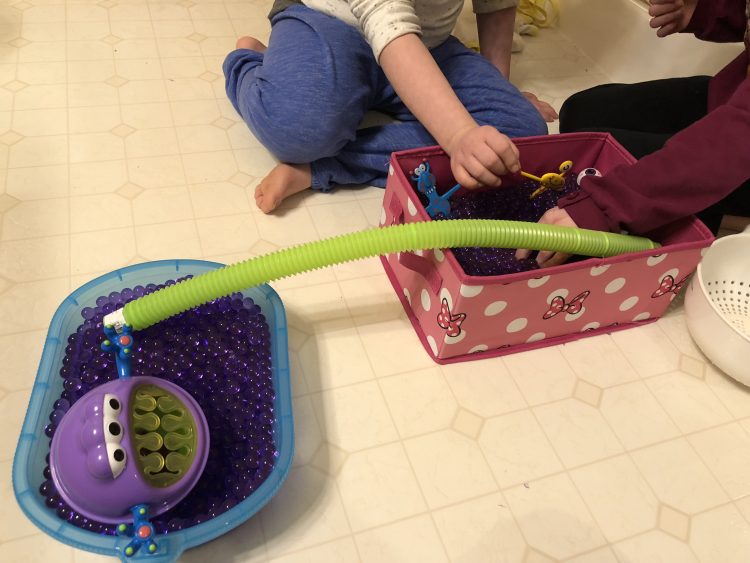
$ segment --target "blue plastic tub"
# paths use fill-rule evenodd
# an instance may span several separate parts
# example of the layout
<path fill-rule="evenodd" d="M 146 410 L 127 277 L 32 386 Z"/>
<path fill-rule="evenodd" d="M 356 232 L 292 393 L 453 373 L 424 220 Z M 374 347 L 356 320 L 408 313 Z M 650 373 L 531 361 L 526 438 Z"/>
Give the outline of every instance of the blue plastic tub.
<path fill-rule="evenodd" d="M 141 552 L 127 559 L 122 551 L 131 539 L 124 537 L 106 536 L 87 531 L 59 519 L 53 511 L 46 507 L 38 489 L 42 482 L 46 455 L 49 451 L 49 440 L 43 431 L 55 400 L 61 396 L 63 379 L 58 376 L 68 338 L 82 322 L 81 311 L 86 306 L 94 307 L 97 296 L 140 284 L 158 283 L 190 274 L 196 275 L 224 266 L 218 263 L 193 260 L 171 260 L 145 263 L 120 269 L 95 279 L 75 291 L 61 303 L 51 322 L 13 463 L 13 483 L 16 499 L 23 511 L 36 526 L 55 539 L 77 548 L 126 560 L 146 560 L 156 563 L 176 560 L 183 551 L 212 540 L 245 522 L 272 498 L 284 481 L 292 464 L 294 441 L 288 354 L 287 327 L 283 304 L 274 290 L 266 284 L 242 292 L 262 308 L 271 332 L 273 383 L 276 391 L 274 437 L 279 454 L 274 469 L 264 483 L 248 498 L 220 516 L 193 527 L 157 537 L 158 551 L 150 555 Z"/>

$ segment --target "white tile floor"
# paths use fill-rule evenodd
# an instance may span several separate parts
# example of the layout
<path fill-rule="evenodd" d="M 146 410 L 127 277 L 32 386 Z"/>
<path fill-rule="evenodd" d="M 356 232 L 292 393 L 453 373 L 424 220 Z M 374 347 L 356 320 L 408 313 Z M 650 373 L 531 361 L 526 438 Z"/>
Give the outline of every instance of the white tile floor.
<path fill-rule="evenodd" d="M 711 367 L 690 340 L 679 306 L 656 325 L 500 359 L 438 367 L 423 351 L 376 259 L 320 271 L 274 284 L 288 308 L 297 446 L 295 466 L 282 490 L 260 514 L 238 530 L 184 556 L 184 561 L 387 562 L 403 561 L 637 563 L 665 562 L 736 563 L 750 561 L 750 393 Z M 230 1 L 190 0 L 1 0 L 0 5 L 0 343 L 0 561 L 87 561 L 99 558 L 55 543 L 35 529 L 15 505 L 10 481 L 11 461 L 48 323 L 55 308 L 72 289 L 111 268 L 157 258 L 194 257 L 230 262 L 288 245 L 377 224 L 382 191 L 373 188 L 300 196 L 276 216 L 266 217 L 253 208 L 252 190 L 274 162 L 246 129 L 225 98 L 220 64 L 239 34 L 268 35 L 267 0 Z M 560 31 L 549 30 L 530 40 L 514 64 L 513 80 L 559 107 L 569 93 L 608 80 Z"/>

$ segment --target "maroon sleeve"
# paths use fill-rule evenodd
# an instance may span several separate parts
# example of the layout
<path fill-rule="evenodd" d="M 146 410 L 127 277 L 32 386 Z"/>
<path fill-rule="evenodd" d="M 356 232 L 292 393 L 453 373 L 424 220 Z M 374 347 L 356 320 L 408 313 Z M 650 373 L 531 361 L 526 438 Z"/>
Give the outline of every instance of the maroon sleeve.
<path fill-rule="evenodd" d="M 694 13 L 684 32 L 693 34 L 700 39 L 715 42 L 742 42 L 747 22 L 745 11 L 746 7 L 746 0 L 699 0 Z"/>
<path fill-rule="evenodd" d="M 750 152 L 747 148 L 750 140 L 750 78 L 745 78 L 730 99 L 700 120 L 672 137 L 661 150 L 646 156 L 634 164 L 616 167 L 602 177 L 585 177 L 578 192 L 560 199 L 557 206 L 565 209 L 579 227 L 618 232 L 622 230 L 642 234 L 678 219 L 696 213 L 719 201 L 750 178 Z M 743 54 L 730 65 L 747 65 L 747 57 Z"/>

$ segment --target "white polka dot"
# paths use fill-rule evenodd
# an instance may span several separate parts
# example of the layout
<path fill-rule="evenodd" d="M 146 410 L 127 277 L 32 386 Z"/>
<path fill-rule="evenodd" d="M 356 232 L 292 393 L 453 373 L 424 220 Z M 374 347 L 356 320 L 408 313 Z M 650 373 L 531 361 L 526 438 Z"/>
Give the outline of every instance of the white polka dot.
<path fill-rule="evenodd" d="M 392 164 L 390 165 L 389 166 L 389 175 L 393 176 L 395 172 Z"/>
<path fill-rule="evenodd" d="M 518 332 L 522 330 L 527 326 L 528 322 L 527 318 L 517 318 L 509 323 L 506 328 L 507 333 L 513 333 Z"/>
<path fill-rule="evenodd" d="M 430 335 L 428 335 L 426 339 L 427 339 L 428 344 L 434 356 L 438 355 L 437 343 L 434 337 Z"/>
<path fill-rule="evenodd" d="M 507 302 L 503 301 L 495 301 L 486 307 L 484 312 L 485 316 L 494 316 L 502 312 L 507 306 Z"/>
<path fill-rule="evenodd" d="M 638 303 L 639 299 L 637 296 L 632 296 L 623 301 L 619 306 L 619 310 L 624 312 L 631 309 Z"/>
<path fill-rule="evenodd" d="M 645 320 L 650 318 L 651 317 L 650 313 L 646 312 L 644 312 L 635 316 L 632 320 L 636 322 Z"/>
<path fill-rule="evenodd" d="M 667 276 L 671 276 L 675 281 L 675 282 L 679 281 L 678 279 L 679 273 L 679 269 L 675 268 L 673 268 L 662 274 L 660 278 L 659 279 L 660 281 L 666 277 Z"/>
<path fill-rule="evenodd" d="M 529 337 L 526 342 L 529 343 L 535 342 L 543 339 L 547 336 L 542 332 L 538 332 Z"/>
<path fill-rule="evenodd" d="M 444 338 L 444 342 L 447 344 L 456 344 L 462 341 L 466 336 L 466 331 L 462 330 L 457 336 L 453 337 L 450 336 L 446 334 Z"/>
<path fill-rule="evenodd" d="M 414 254 L 419 256 L 422 257 L 424 256 L 424 250 L 420 249 L 418 249 L 414 251 Z"/>
<path fill-rule="evenodd" d="M 469 350 L 469 353 L 473 353 L 482 352 L 488 350 L 488 346 L 483 344 L 478 344 L 480 345 L 475 346 Z"/>
<path fill-rule="evenodd" d="M 407 201 L 407 207 L 408 211 L 411 216 L 416 216 L 417 214 L 417 210 L 414 204 L 410 198 L 408 198 Z"/>
<path fill-rule="evenodd" d="M 465 297 L 469 298 L 474 297 L 480 294 L 483 290 L 485 286 L 468 286 L 462 284 L 460 287 L 460 294 Z"/>
<path fill-rule="evenodd" d="M 591 276 L 595 277 L 600 275 L 604 273 L 609 269 L 610 265 L 603 265 L 599 266 L 596 266 L 591 268 L 590 273 Z"/>
<path fill-rule="evenodd" d="M 403 293 L 409 304 L 411 307 L 411 296 L 409 291 L 407 288 L 403 288 Z"/>
<path fill-rule="evenodd" d="M 535 288 L 539 287 L 543 285 L 550 279 L 549 275 L 539 278 L 535 278 L 528 280 L 527 285 L 531 288 Z"/>
<path fill-rule="evenodd" d="M 436 258 L 438 262 L 443 262 L 445 258 L 445 256 L 444 252 L 440 249 L 434 249 L 434 253 Z"/>
<path fill-rule="evenodd" d="M 452 297 L 448 289 L 446 288 L 442 288 L 444 289 L 441 289 L 440 296 L 439 296 L 441 303 L 444 298 L 447 302 L 450 309 L 453 310 L 453 302 Z M 451 311 L 454 313 L 455 315 L 455 311 Z"/>
<path fill-rule="evenodd" d="M 667 258 L 668 254 L 664 253 L 659 255 L 651 256 L 647 258 L 647 265 L 650 266 L 654 266 L 660 263 Z"/>
<path fill-rule="evenodd" d="M 582 332 L 588 330 L 592 330 L 596 329 L 600 327 L 600 323 L 598 322 L 592 322 L 583 326 L 581 330 Z"/>
<path fill-rule="evenodd" d="M 564 299 L 568 298 L 569 292 L 567 289 L 557 289 L 548 295 L 547 300 L 546 300 L 548 304 L 551 304 L 552 300 L 556 297 L 561 297 Z"/>
<path fill-rule="evenodd" d="M 380 225 L 385 225 L 387 218 L 385 208 L 381 208 L 380 221 Z"/>
<path fill-rule="evenodd" d="M 421 299 L 422 307 L 423 307 L 425 311 L 429 311 L 431 307 L 431 300 L 428 292 L 426 289 L 422 289 L 421 294 Z"/>
<path fill-rule="evenodd" d="M 585 307 L 581 307 L 580 311 L 574 314 L 566 314 L 565 316 L 565 320 L 569 322 L 577 320 L 579 318 L 585 313 L 586 309 Z"/>
<path fill-rule="evenodd" d="M 621 277 L 613 280 L 605 287 L 605 293 L 612 294 L 617 292 L 625 286 L 626 279 Z"/>

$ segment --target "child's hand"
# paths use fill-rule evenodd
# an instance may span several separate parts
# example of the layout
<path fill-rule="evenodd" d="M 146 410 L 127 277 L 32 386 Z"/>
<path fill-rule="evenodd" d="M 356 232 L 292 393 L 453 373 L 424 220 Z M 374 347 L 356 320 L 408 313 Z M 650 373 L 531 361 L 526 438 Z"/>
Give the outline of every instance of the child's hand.
<path fill-rule="evenodd" d="M 698 0 L 649 0 L 650 5 L 648 10 L 649 14 L 652 18 L 650 21 L 650 27 L 657 29 L 657 36 L 661 37 L 665 37 L 671 34 L 681 32 L 686 28 L 692 17 Z"/>
<path fill-rule="evenodd" d="M 491 126 L 473 126 L 457 132 L 446 149 L 451 158 L 451 167 L 455 180 L 464 187 L 471 189 L 486 186 L 497 187 L 501 185 L 501 176 L 510 172 L 514 173 L 520 171 L 519 154 L 518 150 L 508 137 Z"/>
<path fill-rule="evenodd" d="M 538 223 L 545 224 L 556 225 L 576 228 L 577 225 L 566 211 L 557 207 L 550 208 L 540 219 Z M 549 267 L 559 265 L 565 262 L 571 255 L 557 252 L 545 251 L 539 251 L 536 261 L 540 267 Z M 515 255 L 516 259 L 520 260 L 528 258 L 531 254 L 531 250 L 522 249 L 518 249 Z"/>

